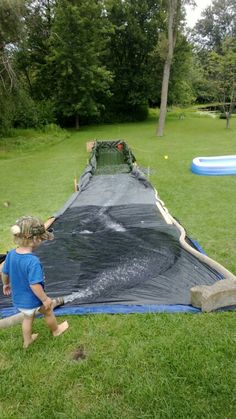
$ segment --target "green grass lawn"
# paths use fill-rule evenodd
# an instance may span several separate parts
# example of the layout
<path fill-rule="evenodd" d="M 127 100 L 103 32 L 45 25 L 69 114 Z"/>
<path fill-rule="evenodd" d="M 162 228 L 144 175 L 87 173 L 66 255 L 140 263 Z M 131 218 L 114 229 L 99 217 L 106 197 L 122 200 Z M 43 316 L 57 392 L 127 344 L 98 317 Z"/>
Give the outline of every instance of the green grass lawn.
<path fill-rule="evenodd" d="M 36 320 L 34 329 L 40 333 L 37 342 L 25 352 L 22 347 L 20 326 L 0 331 L 0 418 L 76 419 L 109 418 L 235 418 L 236 350 L 235 312 L 196 315 L 184 314 L 159 314 L 69 317 L 70 329 L 66 334 L 56 339 L 51 338 L 41 319 Z M 189 169 L 193 157 L 236 154 L 236 119 L 232 120 L 230 130 L 225 130 L 225 121 L 186 112 L 184 119 L 178 119 L 178 112 L 169 112 L 165 137 L 157 138 L 155 134 L 156 122 L 153 116 L 144 123 L 108 125 L 85 127 L 78 132 L 55 131 L 40 133 L 32 131 L 20 132 L 14 137 L 0 141 L 0 174 L 1 178 L 0 199 L 0 252 L 4 253 L 12 246 L 9 227 L 19 216 L 28 214 L 39 215 L 45 220 L 61 207 L 73 192 L 74 177 L 81 174 L 87 162 L 86 142 L 95 139 L 123 139 L 128 142 L 140 166 L 150 171 L 150 180 L 171 213 L 183 224 L 190 236 L 198 240 L 208 254 L 236 274 L 236 255 L 235 236 L 236 214 L 236 176 L 210 177 L 193 175 Z M 82 345 L 87 356 L 82 360 L 73 360 L 73 352 Z"/>
<path fill-rule="evenodd" d="M 121 315 L 101 315 L 69 318 L 70 330 L 64 335 L 56 339 L 51 338 L 42 321 L 38 319 L 35 329 L 41 334 L 36 343 L 25 352 L 21 347 L 20 326 L 1 331 L 1 350 L 0 367 L 1 371 L 0 402 L 0 418 L 44 419 L 49 418 L 96 418 L 101 419 L 120 418 L 124 419 L 153 418 L 235 418 L 235 315 L 231 312 L 205 315 L 167 314 Z M 75 350 L 83 345 L 86 356 L 83 360 L 73 360 Z"/>

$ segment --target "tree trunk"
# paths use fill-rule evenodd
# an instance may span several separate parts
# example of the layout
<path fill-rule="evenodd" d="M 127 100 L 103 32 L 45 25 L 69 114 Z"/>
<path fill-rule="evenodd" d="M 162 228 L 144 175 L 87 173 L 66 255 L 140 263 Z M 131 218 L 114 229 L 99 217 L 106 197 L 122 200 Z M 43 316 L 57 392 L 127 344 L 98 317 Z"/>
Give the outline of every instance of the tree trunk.
<path fill-rule="evenodd" d="M 226 113 L 226 127 L 227 129 L 230 128 L 230 117 L 229 113 Z"/>
<path fill-rule="evenodd" d="M 170 70 L 171 64 L 169 60 L 168 61 L 166 60 L 164 67 L 163 78 L 162 83 L 161 102 L 159 120 L 157 131 L 157 136 L 161 137 L 162 135 L 163 137 L 165 123 L 167 108 L 168 89 L 169 83 Z"/>
<path fill-rule="evenodd" d="M 181 2 L 181 0 L 168 0 L 168 50 L 167 55 L 164 66 L 162 86 L 160 112 L 159 121 L 157 129 L 157 136 L 163 136 L 167 109 L 167 103 L 169 82 L 170 72 L 176 40 L 178 26 L 179 20 L 179 13 Z"/>
<path fill-rule="evenodd" d="M 76 129 L 79 130 L 80 126 L 79 115 L 76 115 L 75 124 Z"/>

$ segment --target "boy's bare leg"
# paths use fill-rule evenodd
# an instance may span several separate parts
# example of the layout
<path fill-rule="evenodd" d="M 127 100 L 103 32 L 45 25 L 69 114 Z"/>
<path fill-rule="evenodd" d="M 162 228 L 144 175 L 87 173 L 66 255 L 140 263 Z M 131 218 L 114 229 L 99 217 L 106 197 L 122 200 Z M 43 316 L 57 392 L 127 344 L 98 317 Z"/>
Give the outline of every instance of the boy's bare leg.
<path fill-rule="evenodd" d="M 22 323 L 23 341 L 24 339 L 23 347 L 26 348 L 27 348 L 37 339 L 38 335 L 39 334 L 32 334 L 32 325 L 34 320 L 34 316 L 28 316 L 24 315 L 23 321 Z"/>
<path fill-rule="evenodd" d="M 43 314 L 46 322 L 53 335 L 55 337 L 60 335 L 65 332 L 68 328 L 69 326 L 67 321 L 62 322 L 64 323 L 58 324 L 55 316 L 52 309 L 48 310 L 47 310 L 42 306 L 39 311 L 39 312 Z"/>

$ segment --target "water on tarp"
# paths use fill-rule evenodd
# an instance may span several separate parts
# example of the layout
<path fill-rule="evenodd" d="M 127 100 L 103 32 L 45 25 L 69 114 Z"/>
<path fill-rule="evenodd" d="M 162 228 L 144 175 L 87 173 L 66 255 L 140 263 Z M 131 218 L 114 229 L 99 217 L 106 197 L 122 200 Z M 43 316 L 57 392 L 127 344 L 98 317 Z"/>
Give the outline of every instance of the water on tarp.
<path fill-rule="evenodd" d="M 93 302 L 99 299 L 106 300 L 112 299 L 114 295 L 129 293 L 130 289 L 142 292 L 145 283 L 151 282 L 174 265 L 179 253 L 178 243 L 166 234 L 159 233 L 145 228 L 133 228 L 128 230 L 119 222 L 106 221 L 93 227 L 86 225 L 86 229 L 81 228 L 81 225 L 74 227 L 72 239 L 69 225 L 64 226 L 63 231 L 55 231 L 56 240 L 47 244 L 48 251 L 44 251 L 43 257 L 45 270 L 50 282 L 55 274 L 55 264 L 57 268 L 57 282 L 62 285 L 61 293 L 65 298 L 65 304 L 76 300 L 76 304 Z M 71 280 L 70 287 L 67 288 L 67 283 L 64 279 L 65 277 Z M 42 249 L 38 249 L 39 256 Z M 50 254 L 54 257 L 50 259 Z"/>
<path fill-rule="evenodd" d="M 130 260 L 130 255 L 122 260 L 119 257 L 119 261 L 112 267 L 99 272 L 93 279 L 93 283 L 82 290 L 78 291 L 66 296 L 64 299 L 66 303 L 76 300 L 77 303 L 85 303 L 95 301 L 101 296 L 106 297 L 110 296 L 118 291 L 122 291 L 122 289 L 128 290 L 139 286 L 143 287 L 144 282 L 153 277 L 154 278 L 171 267 L 174 263 L 175 258 L 173 254 L 171 258 L 169 252 L 161 252 L 156 251 L 153 255 L 147 254 L 137 256 L 133 256 Z M 149 252 L 151 249 L 145 249 Z"/>

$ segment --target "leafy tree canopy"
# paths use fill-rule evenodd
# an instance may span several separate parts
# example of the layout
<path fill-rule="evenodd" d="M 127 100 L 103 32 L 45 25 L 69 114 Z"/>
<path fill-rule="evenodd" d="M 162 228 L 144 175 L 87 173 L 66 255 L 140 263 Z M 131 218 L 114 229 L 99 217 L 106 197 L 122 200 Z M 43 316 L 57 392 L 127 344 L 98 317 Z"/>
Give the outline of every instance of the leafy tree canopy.
<path fill-rule="evenodd" d="M 203 49 L 212 50 L 220 52 L 221 48 L 222 42 L 225 38 L 230 36 L 236 39 L 236 0 L 213 0 L 211 5 L 206 8 L 203 12 L 203 16 L 197 23 L 195 27 L 193 32 L 193 36 L 194 42 L 198 45 L 199 49 Z"/>

